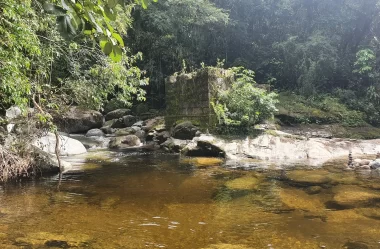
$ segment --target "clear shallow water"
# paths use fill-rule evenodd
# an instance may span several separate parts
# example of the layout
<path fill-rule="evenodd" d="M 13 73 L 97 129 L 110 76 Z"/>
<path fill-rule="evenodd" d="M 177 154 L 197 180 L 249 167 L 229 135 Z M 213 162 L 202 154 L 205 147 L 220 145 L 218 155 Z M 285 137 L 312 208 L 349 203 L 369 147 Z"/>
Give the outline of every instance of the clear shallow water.
<path fill-rule="evenodd" d="M 154 248 L 219 249 L 274 248 L 278 249 L 311 248 L 356 248 L 380 248 L 380 179 L 376 174 L 347 172 L 341 171 L 334 163 L 325 169 L 307 170 L 247 172 L 224 170 L 215 159 L 180 159 L 176 156 L 125 154 L 118 153 L 113 155 L 97 154 L 87 163 L 77 166 L 75 171 L 65 174 L 58 191 L 58 176 L 2 186 L 0 193 L 0 248 Z M 73 158 L 71 162 L 80 162 L 84 160 Z"/>

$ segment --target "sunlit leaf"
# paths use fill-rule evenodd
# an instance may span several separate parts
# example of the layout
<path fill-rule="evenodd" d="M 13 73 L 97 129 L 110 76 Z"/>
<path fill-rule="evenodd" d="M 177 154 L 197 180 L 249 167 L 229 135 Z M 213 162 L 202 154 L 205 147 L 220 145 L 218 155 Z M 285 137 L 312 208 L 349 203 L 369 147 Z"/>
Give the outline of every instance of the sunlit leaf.
<path fill-rule="evenodd" d="M 113 46 L 112 51 L 111 55 L 110 53 L 110 57 L 114 62 L 118 62 L 121 61 L 122 57 L 122 49 L 118 46 Z"/>
<path fill-rule="evenodd" d="M 121 36 L 117 33 L 112 33 L 112 37 L 116 39 L 121 47 L 124 47 L 124 42 Z"/>

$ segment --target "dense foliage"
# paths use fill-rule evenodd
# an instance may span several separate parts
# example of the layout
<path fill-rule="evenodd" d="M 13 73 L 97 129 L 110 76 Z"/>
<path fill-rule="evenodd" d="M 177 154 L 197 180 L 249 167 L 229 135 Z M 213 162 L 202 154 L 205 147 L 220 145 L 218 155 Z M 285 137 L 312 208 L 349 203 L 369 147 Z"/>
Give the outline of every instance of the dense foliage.
<path fill-rule="evenodd" d="M 87 0 L 73 5 L 74 1 L 62 1 L 61 7 L 37 0 L 17 1 L 6 1 L 0 0 L 0 34 L 2 38 L 0 42 L 0 111 L 14 104 L 24 107 L 33 105 L 33 98 L 45 109 L 56 109 L 62 105 L 77 104 L 96 109 L 101 109 L 104 104 L 116 96 L 123 105 L 130 105 L 134 99 L 144 100 L 145 91 L 141 87 L 147 85 L 147 80 L 143 75 L 139 68 L 135 66 L 136 61 L 142 58 L 141 54 L 131 54 L 128 48 L 124 46 L 123 40 L 119 34 L 125 34 L 131 22 L 130 12 L 135 4 L 125 3 L 123 9 L 118 5 L 113 6 L 121 13 L 111 20 L 106 16 L 102 18 L 90 8 L 102 7 L 104 3 L 100 0 L 97 5 L 86 5 Z M 78 30 L 72 32 L 67 30 L 70 39 L 64 39 L 62 27 L 70 28 L 77 17 L 73 16 L 79 5 L 83 5 L 83 11 L 89 15 L 97 17 L 90 25 L 105 25 L 109 28 L 102 31 L 108 34 L 109 30 L 113 30 L 108 38 L 114 43 L 111 51 L 123 49 L 123 53 L 105 53 L 105 43 L 100 35 L 86 35 L 86 28 L 82 33 L 78 32 L 79 26 L 75 26 Z M 62 24 L 62 19 L 71 23 Z M 53 13 L 58 16 L 50 15 L 46 13 Z M 86 20 L 86 15 L 80 17 Z M 99 40 L 99 44 L 92 43 Z M 112 1 L 107 1 L 108 6 Z"/>
<path fill-rule="evenodd" d="M 0 0 L 0 105 L 1 111 L 13 104 L 28 106 L 33 95 L 42 104 L 49 108 L 66 104 L 80 104 L 100 109 L 113 98 L 118 98 L 122 105 L 129 105 L 136 99 L 142 100 L 146 90 L 148 102 L 153 108 L 165 108 L 164 81 L 166 77 L 178 71 L 190 71 L 202 65 L 213 65 L 218 59 L 225 62 L 226 67 L 242 66 L 255 72 L 257 82 L 271 85 L 271 89 L 293 92 L 310 102 L 321 100 L 320 96 L 329 96 L 326 101 L 330 100 L 345 105 L 347 109 L 359 111 L 366 121 L 375 125 L 380 125 L 380 41 L 380 0 L 307 0 L 205 0 L 201 1 L 181 0 L 103 0 L 95 1 L 53 0 L 49 1 L 37 0 L 18 1 L 14 0 Z M 147 87 L 147 77 L 151 81 Z"/>
<path fill-rule="evenodd" d="M 275 104 L 277 103 L 277 94 L 273 92 L 268 93 L 266 89 L 259 88 L 253 78 L 254 75 L 253 71 L 247 70 L 241 67 L 231 69 L 236 77 L 230 89 L 220 92 L 220 97 L 212 103 L 212 105 L 221 125 L 241 127 L 249 128 L 253 125 L 272 117 L 275 111 L 277 111 Z"/>
<path fill-rule="evenodd" d="M 132 14 L 135 19 L 132 32 L 127 38 L 134 51 L 142 51 L 146 58 L 141 65 L 152 79 L 149 91 L 148 98 L 159 98 L 160 101 L 151 101 L 152 105 L 163 104 L 163 83 L 166 76 L 182 69 L 184 64 L 189 69 L 196 67 L 202 62 L 209 65 L 214 64 L 217 58 L 224 59 L 226 67 L 243 66 L 256 72 L 256 80 L 260 83 L 266 83 L 280 91 L 292 91 L 312 100 L 318 95 L 327 93 L 349 107 L 365 113 L 368 121 L 378 125 L 380 120 L 379 110 L 380 70 L 379 56 L 380 52 L 380 4 L 378 0 L 359 1 L 355 0 L 340 1 L 334 0 L 268 0 L 217 0 L 203 1 L 201 5 L 199 1 L 160 1 L 147 12 L 137 10 Z"/>

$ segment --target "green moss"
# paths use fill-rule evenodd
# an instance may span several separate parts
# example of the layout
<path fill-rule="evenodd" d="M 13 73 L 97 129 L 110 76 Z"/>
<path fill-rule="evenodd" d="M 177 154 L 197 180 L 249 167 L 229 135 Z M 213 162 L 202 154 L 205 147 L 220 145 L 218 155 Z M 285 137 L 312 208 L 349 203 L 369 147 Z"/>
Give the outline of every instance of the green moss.
<path fill-rule="evenodd" d="M 280 121 L 281 123 L 288 124 L 334 124 L 339 123 L 347 127 L 356 127 L 365 125 L 365 114 L 361 112 L 349 109 L 348 107 L 341 103 L 340 103 L 338 99 L 327 95 L 323 95 L 308 99 L 302 96 L 287 92 L 279 93 L 279 103 L 277 107 L 279 111 L 276 116 Z"/>

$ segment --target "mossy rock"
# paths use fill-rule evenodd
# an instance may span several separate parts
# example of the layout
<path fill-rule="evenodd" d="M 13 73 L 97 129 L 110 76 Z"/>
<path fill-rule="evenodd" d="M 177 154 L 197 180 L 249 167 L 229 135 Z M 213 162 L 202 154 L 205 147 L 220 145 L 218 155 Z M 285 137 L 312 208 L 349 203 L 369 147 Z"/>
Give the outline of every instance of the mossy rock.
<path fill-rule="evenodd" d="M 331 182 L 331 180 L 328 176 L 329 172 L 325 170 L 292 170 L 294 171 L 289 171 L 287 174 L 287 180 L 294 184 L 299 185 L 307 186 L 314 185 L 322 185 L 327 184 Z"/>
<path fill-rule="evenodd" d="M 310 195 L 306 193 L 300 189 L 290 188 L 283 188 L 279 191 L 279 195 L 281 200 L 284 205 L 292 209 L 306 211 L 315 213 L 319 214 L 323 212 L 325 208 L 324 204 L 319 197 L 319 196 L 314 195 Z"/>
<path fill-rule="evenodd" d="M 198 157 L 194 158 L 187 158 L 182 160 L 183 163 L 188 163 L 193 165 L 197 167 L 202 167 L 215 166 L 219 166 L 225 161 L 221 160 L 223 159 L 217 158 L 201 157 Z"/>
<path fill-rule="evenodd" d="M 360 207 L 369 205 L 376 201 L 380 201 L 380 194 L 376 191 L 368 189 L 353 185 L 339 185 L 341 186 L 336 186 L 333 190 L 334 195 L 332 203 L 345 208 Z"/>

